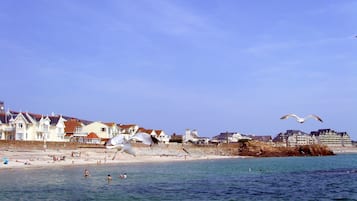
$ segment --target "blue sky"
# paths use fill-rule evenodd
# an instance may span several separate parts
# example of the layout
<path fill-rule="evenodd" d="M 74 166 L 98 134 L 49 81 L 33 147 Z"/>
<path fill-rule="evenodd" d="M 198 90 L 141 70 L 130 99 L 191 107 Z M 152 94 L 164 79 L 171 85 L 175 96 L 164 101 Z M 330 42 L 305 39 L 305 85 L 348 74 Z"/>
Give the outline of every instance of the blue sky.
<path fill-rule="evenodd" d="M 349 132 L 352 139 L 357 140 L 357 126 L 355 114 L 357 110 L 357 1 L 351 0 L 332 1 L 324 0 L 289 1 L 277 0 L 266 1 L 214 0 L 160 0 L 80 1 L 74 0 L 52 1 L 45 0 L 23 1 L 4 0 L 0 5 L 0 71 L 2 87 L 0 99 L 12 110 L 49 114 L 53 112 L 89 120 L 129 124 L 134 123 L 146 128 L 162 129 L 168 134 L 177 133 L 182 134 L 186 128 L 197 129 L 200 136 L 211 137 L 226 131 L 235 131 L 246 134 L 267 135 L 273 136 L 288 129 L 297 129 L 307 132 L 323 128 Z M 319 115 L 325 122 L 309 121 L 300 125 L 292 119 L 279 120 L 286 113 L 294 113 L 303 116 L 313 113 Z"/>

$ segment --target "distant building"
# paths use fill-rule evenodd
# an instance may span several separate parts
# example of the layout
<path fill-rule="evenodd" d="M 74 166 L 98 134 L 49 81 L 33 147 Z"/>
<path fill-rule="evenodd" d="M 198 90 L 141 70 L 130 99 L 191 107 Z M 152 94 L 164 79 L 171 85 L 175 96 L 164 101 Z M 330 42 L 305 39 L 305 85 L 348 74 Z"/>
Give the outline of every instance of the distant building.
<path fill-rule="evenodd" d="M 137 132 L 140 133 L 145 133 L 150 135 L 154 137 L 161 143 L 168 144 L 170 140 L 170 136 L 166 135 L 164 131 L 162 130 L 147 129 L 140 127 Z"/>
<path fill-rule="evenodd" d="M 306 133 L 299 130 L 288 130 L 284 133 L 279 133 L 273 140 L 274 143 L 281 146 L 291 146 L 289 147 L 302 145 L 319 144 L 326 145 L 332 147 L 350 147 L 352 146 L 352 142 L 349 136 L 346 132 L 337 132 L 331 129 L 321 129 L 317 131 L 313 131 L 309 134 Z"/>
<path fill-rule="evenodd" d="M 119 127 L 119 133 L 122 134 L 130 136 L 138 132 L 139 126 L 135 124 L 131 124 L 123 125 L 125 124 L 120 124 Z"/>
<path fill-rule="evenodd" d="M 198 135 L 198 131 L 194 129 L 194 130 L 191 131 L 190 129 L 186 129 L 185 131 L 185 135 L 183 137 L 183 143 L 192 142 L 190 143 L 201 144 L 208 144 L 209 142 L 209 138 L 205 137 L 201 137 Z"/>
<path fill-rule="evenodd" d="M 179 135 L 175 133 L 173 133 L 170 138 L 169 142 L 178 143 L 182 143 L 183 141 L 183 135 Z"/>
<path fill-rule="evenodd" d="M 13 140 L 36 141 L 44 141 L 44 148 L 46 148 L 46 141 L 65 141 L 85 143 L 102 143 L 119 134 L 123 134 L 126 139 L 128 139 L 139 131 L 139 126 L 135 124 L 131 124 L 125 125 L 112 122 L 108 123 L 103 123 L 99 121 L 94 122 L 61 115 L 56 115 L 53 113 L 49 115 L 36 114 L 27 112 L 21 112 L 11 111 L 5 112 L 4 102 L 0 101 L 0 140 Z M 162 143 L 169 143 L 170 137 L 163 130 L 145 129 L 145 133 L 147 133 L 158 139 Z"/>
<path fill-rule="evenodd" d="M 0 113 L 0 140 L 15 140 L 15 128 L 13 123 L 14 119 L 14 116 L 10 115 L 12 114 Z"/>
<path fill-rule="evenodd" d="M 47 116 L 25 112 L 8 111 L 3 118 L 6 121 L 5 126 L 6 127 L 4 135 L 5 136 L 1 136 L 2 139 L 11 140 L 40 141 L 64 141 L 64 122 L 66 121 L 63 117 L 59 115 L 55 116 Z"/>
<path fill-rule="evenodd" d="M 265 136 L 248 135 L 247 135 L 247 137 L 249 137 L 253 140 L 262 142 L 271 143 L 272 143 L 272 136 L 267 135 Z"/>
<path fill-rule="evenodd" d="M 350 137 L 347 132 L 337 132 L 331 129 L 320 129 L 317 131 L 312 131 L 310 134 L 318 144 L 321 144 L 333 147 L 351 147 L 352 145 L 352 141 Z"/>
<path fill-rule="evenodd" d="M 164 131 L 162 130 L 155 130 L 156 134 L 156 136 L 155 136 L 159 141 L 160 142 L 167 144 L 168 144 L 170 140 L 170 136 L 166 135 Z"/>
<path fill-rule="evenodd" d="M 277 144 L 277 145 L 291 147 L 295 146 L 304 145 L 314 144 L 313 138 L 308 134 L 299 130 L 288 130 L 284 133 L 279 133 L 273 140 L 273 142 Z"/>
<path fill-rule="evenodd" d="M 99 121 L 95 121 L 87 125 L 85 125 L 82 127 L 82 131 L 85 135 L 86 136 L 91 133 L 93 133 L 97 135 L 100 139 L 106 139 L 110 138 L 114 136 L 113 130 L 111 129 L 112 127 L 107 124 L 103 123 Z"/>
<path fill-rule="evenodd" d="M 240 134 L 241 133 L 235 132 L 224 132 L 222 133 L 221 133 L 217 136 L 212 137 L 212 142 L 226 143 L 239 142 L 237 141 L 247 140 L 251 140 L 252 138 L 248 136 Z"/>
<path fill-rule="evenodd" d="M 101 143 L 101 139 L 96 133 L 92 132 L 88 134 L 84 139 L 85 141 L 83 142 L 90 144 L 99 144 Z"/>
<path fill-rule="evenodd" d="M 85 125 L 81 120 L 73 118 L 69 119 L 65 122 L 65 137 L 66 141 L 76 142 L 80 142 L 84 143 L 85 140 L 83 139 L 87 137 L 87 133 L 85 132 L 83 132 L 83 128 Z"/>

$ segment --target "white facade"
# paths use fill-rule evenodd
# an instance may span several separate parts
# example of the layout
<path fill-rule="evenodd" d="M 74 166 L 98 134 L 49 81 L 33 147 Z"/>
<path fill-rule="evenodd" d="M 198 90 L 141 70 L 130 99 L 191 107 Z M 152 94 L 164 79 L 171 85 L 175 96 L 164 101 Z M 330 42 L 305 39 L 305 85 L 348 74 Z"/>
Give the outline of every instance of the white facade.
<path fill-rule="evenodd" d="M 64 141 L 64 123 L 65 119 L 60 116 L 54 116 L 52 117 L 48 116 L 44 117 L 44 116 L 25 113 L 20 112 L 16 114 L 9 114 L 11 117 L 8 123 L 2 126 L 8 131 L 11 129 L 11 132 L 8 132 L 1 137 L 1 139 L 12 140 L 41 141 Z"/>
<path fill-rule="evenodd" d="M 111 138 L 112 134 L 112 130 L 108 128 L 110 127 L 109 126 L 101 122 L 97 121 L 95 122 L 93 122 L 87 125 L 83 126 L 82 131 L 82 132 L 87 134 L 87 135 L 92 132 L 93 132 L 98 135 L 99 138 Z"/>
<path fill-rule="evenodd" d="M 164 131 L 160 130 L 156 130 L 156 138 L 161 142 L 165 144 L 168 144 L 170 139 L 170 136 L 166 135 Z"/>

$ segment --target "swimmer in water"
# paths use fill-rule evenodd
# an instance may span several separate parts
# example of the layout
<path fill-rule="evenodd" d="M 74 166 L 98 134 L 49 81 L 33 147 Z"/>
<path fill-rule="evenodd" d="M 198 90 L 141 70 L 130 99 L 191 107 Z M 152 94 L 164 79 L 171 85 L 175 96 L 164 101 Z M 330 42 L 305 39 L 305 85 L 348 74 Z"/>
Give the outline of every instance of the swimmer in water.
<path fill-rule="evenodd" d="M 112 179 L 111 175 L 109 173 L 107 177 L 108 182 L 110 182 Z"/>
<path fill-rule="evenodd" d="M 126 179 L 127 178 L 127 174 L 125 172 L 123 175 L 122 173 L 119 177 L 122 179 Z"/>
<path fill-rule="evenodd" d="M 89 171 L 86 169 L 84 171 L 84 177 L 89 177 L 90 175 Z"/>

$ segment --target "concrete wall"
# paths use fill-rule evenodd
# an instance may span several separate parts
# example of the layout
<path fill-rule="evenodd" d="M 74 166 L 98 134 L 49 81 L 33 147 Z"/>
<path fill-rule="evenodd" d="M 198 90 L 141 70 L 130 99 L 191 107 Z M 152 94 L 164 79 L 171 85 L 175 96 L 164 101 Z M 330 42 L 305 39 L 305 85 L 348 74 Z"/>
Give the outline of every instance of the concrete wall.
<path fill-rule="evenodd" d="M 196 155 L 238 155 L 238 144 L 234 143 L 230 144 L 212 145 L 205 145 L 183 144 L 178 143 L 164 144 L 157 144 L 150 147 L 150 146 L 140 143 L 132 143 L 133 147 L 135 151 L 138 155 L 160 155 L 165 156 L 174 155 L 178 156 L 189 155 L 195 156 Z M 19 151 L 24 150 L 44 150 L 44 141 L 22 141 L 4 140 L 0 140 L 0 150 L 15 150 Z M 75 142 L 46 142 L 46 149 L 57 150 L 71 150 L 88 148 L 105 149 L 104 145 L 88 144 L 79 143 Z"/>

